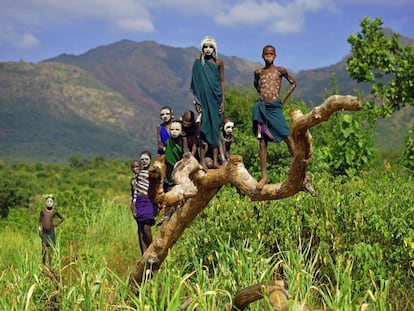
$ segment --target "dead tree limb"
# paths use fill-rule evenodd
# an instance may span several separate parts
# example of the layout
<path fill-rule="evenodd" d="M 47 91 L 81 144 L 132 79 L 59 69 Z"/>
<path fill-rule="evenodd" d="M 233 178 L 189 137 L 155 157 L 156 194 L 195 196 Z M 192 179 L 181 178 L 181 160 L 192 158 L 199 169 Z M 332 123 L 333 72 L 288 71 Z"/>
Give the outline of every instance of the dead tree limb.
<path fill-rule="evenodd" d="M 245 167 L 242 158 L 236 155 L 231 156 L 228 164 L 217 169 L 212 169 L 205 173 L 195 158 L 187 154 L 181 161 L 177 163 L 173 173 L 175 186 L 165 194 L 162 186 L 165 168 L 162 159 L 155 162 L 150 171 L 150 195 L 159 207 L 175 207 L 175 212 L 170 219 L 161 225 L 151 245 L 137 262 L 130 276 L 131 287 L 141 283 L 147 271 L 154 272 L 158 270 L 167 255 L 169 250 L 177 241 L 185 229 L 206 206 L 223 185 L 230 183 L 241 190 L 254 201 L 277 200 L 289 197 L 307 188 L 309 180 L 305 175 L 312 152 L 312 137 L 308 130 L 312 127 L 327 120 L 333 113 L 340 110 L 357 111 L 362 108 L 362 104 L 358 97 L 334 95 L 325 100 L 320 106 L 316 107 L 310 112 L 304 115 L 301 111 L 295 110 L 290 113 L 291 121 L 291 135 L 295 145 L 295 154 L 292 160 L 289 175 L 284 181 L 274 184 L 267 184 L 260 190 L 256 189 L 257 182 L 249 173 Z"/>

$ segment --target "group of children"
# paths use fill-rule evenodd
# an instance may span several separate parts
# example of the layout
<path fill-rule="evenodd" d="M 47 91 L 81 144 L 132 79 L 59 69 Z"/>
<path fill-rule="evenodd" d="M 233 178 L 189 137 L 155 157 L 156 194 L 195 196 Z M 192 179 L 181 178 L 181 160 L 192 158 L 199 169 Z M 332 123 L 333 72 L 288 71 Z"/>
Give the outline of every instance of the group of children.
<path fill-rule="evenodd" d="M 167 106 L 162 107 L 160 111 L 160 118 L 162 122 L 157 128 L 157 155 L 164 155 L 166 169 L 164 187 L 165 192 L 174 185 L 172 174 L 175 164 L 182 159 L 184 153 L 189 152 L 198 159 L 204 171 L 218 168 L 228 162 L 233 135 L 234 123 L 230 118 L 223 118 L 225 108 L 224 79 L 224 63 L 217 55 L 217 44 L 213 37 L 207 36 L 201 42 L 200 46 L 201 50 L 199 58 L 194 59 L 190 89 L 194 98 L 195 112 L 187 109 L 180 117 L 176 118 L 171 107 Z M 283 115 L 281 108 L 296 87 L 296 81 L 284 67 L 275 66 L 276 50 L 274 46 L 266 45 L 262 51 L 262 56 L 265 66 L 254 71 L 254 86 L 260 95 L 253 108 L 252 115 L 253 131 L 259 141 L 259 152 L 262 176 L 256 187 L 260 191 L 268 181 L 267 168 L 267 146 L 270 141 L 278 142 L 285 141 L 292 156 L 294 155 L 294 146 L 287 123 Z M 141 251 L 145 251 L 152 239 L 150 227 L 155 223 L 153 218 L 147 220 L 139 216 L 140 208 L 151 210 L 147 206 L 151 205 L 147 198 L 142 204 L 136 199 L 141 179 L 148 178 L 147 162 L 143 163 L 141 154 L 141 170 L 135 171 L 138 162 L 133 161 L 131 167 L 135 175 L 131 180 L 131 201 L 133 213 L 138 225 L 138 234 Z M 279 98 L 283 77 L 289 82 L 290 86 L 282 99 Z M 148 198 L 148 186 L 143 194 Z M 149 182 L 141 182 L 147 186 Z"/>
<path fill-rule="evenodd" d="M 190 89 L 194 97 L 195 112 L 189 109 L 176 119 L 170 106 L 163 106 L 160 111 L 160 118 L 162 122 L 157 128 L 157 154 L 165 157 L 166 170 L 164 188 L 166 192 L 173 185 L 172 174 L 175 164 L 182 159 L 184 153 L 189 152 L 200 161 L 203 170 L 214 169 L 226 164 L 229 158 L 230 148 L 233 138 L 234 123 L 231 119 L 222 117 L 225 111 L 224 76 L 224 62 L 218 57 L 217 44 L 213 37 L 207 36 L 201 42 L 200 46 L 201 50 L 199 58 L 194 59 Z M 267 146 L 269 141 L 278 142 L 285 141 L 292 157 L 295 151 L 288 125 L 282 113 L 282 106 L 296 87 L 296 83 L 294 79 L 284 67 L 275 66 L 276 50 L 273 45 L 266 45 L 262 51 L 262 56 L 265 66 L 254 71 L 254 85 L 260 96 L 254 105 L 252 115 L 253 131 L 259 142 L 259 152 L 262 176 L 256 187 L 260 191 L 268 181 L 267 168 Z M 142 255 L 152 242 L 151 228 L 155 223 L 156 209 L 148 196 L 149 184 L 149 169 L 152 158 L 150 151 L 144 151 L 140 153 L 140 159 L 131 161 L 131 169 L 134 175 L 131 179 L 131 194 L 130 207 L 138 227 L 138 238 Z M 39 220 L 39 228 L 44 249 L 54 240 L 53 228 L 63 221 L 63 217 L 57 212 L 52 213 L 47 210 L 42 210 Z M 289 82 L 290 86 L 283 98 L 279 98 L 283 77 Z M 62 220 L 55 226 L 52 220 L 55 215 Z M 44 250 L 44 262 L 46 254 Z"/>

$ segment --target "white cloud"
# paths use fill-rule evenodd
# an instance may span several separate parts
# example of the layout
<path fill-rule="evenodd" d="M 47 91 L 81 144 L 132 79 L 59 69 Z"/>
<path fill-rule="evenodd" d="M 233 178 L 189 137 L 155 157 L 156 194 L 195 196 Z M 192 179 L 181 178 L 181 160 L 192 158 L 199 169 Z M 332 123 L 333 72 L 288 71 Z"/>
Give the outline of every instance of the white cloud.
<path fill-rule="evenodd" d="M 135 32 L 150 32 L 154 31 L 154 27 L 151 21 L 147 19 L 139 20 L 141 19 L 122 19 L 116 22 L 116 24 L 120 29 Z"/>
<path fill-rule="evenodd" d="M 26 34 L 21 35 L 19 39 L 16 43 L 16 47 L 17 46 L 21 48 L 30 48 L 39 46 L 39 40 L 34 36 L 30 34 L 24 33 Z"/>
<path fill-rule="evenodd" d="M 306 14 L 310 12 L 314 12 L 333 9 L 329 0 L 305 0 L 283 1 L 257 1 L 248 0 L 229 6 L 227 10 L 223 10 L 215 19 L 217 23 L 225 26 L 248 25 L 256 25 L 268 31 L 282 33 L 296 32 L 300 31 L 305 21 Z"/>

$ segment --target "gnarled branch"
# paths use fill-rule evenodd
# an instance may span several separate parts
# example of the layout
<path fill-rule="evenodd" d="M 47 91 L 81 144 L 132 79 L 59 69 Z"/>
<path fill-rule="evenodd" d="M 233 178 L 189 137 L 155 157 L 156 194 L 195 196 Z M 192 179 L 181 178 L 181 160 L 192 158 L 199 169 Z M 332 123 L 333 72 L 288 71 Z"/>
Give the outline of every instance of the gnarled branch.
<path fill-rule="evenodd" d="M 232 155 L 228 164 L 217 169 L 212 169 L 205 173 L 195 159 L 187 153 L 181 161 L 177 163 L 173 172 L 173 177 L 176 184 L 171 190 L 165 193 L 162 186 L 165 171 L 163 159 L 156 160 L 150 171 L 150 197 L 161 208 L 171 206 L 175 206 L 175 212 L 170 219 L 162 224 L 151 245 L 137 262 L 132 272 L 130 279 L 131 287 L 141 283 L 146 271 L 154 272 L 158 269 L 167 255 L 169 250 L 177 241 L 185 229 L 206 206 L 224 184 L 231 183 L 242 191 L 254 201 L 265 200 L 278 200 L 292 196 L 298 192 L 309 188 L 306 172 L 309 161 L 312 154 L 312 138 L 308 130 L 312 127 L 326 120 L 335 112 L 340 110 L 356 111 L 362 109 L 362 103 L 357 97 L 334 95 L 325 100 L 320 106 L 316 107 L 310 112 L 304 115 L 300 110 L 291 111 L 291 135 L 295 145 L 295 154 L 292 160 L 288 177 L 279 183 L 266 185 L 260 190 L 256 190 L 257 182 L 249 173 L 245 167 L 242 158 L 236 155 Z"/>

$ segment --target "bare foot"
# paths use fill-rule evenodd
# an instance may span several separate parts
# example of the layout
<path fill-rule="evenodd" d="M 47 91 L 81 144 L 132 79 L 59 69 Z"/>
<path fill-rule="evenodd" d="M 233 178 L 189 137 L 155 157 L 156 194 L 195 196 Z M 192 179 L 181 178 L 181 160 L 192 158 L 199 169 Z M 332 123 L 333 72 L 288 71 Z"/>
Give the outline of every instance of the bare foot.
<path fill-rule="evenodd" d="M 266 185 L 268 181 L 267 182 L 267 178 L 262 178 L 258 183 L 256 186 L 257 191 L 258 190 L 262 190 L 264 186 L 265 185 Z"/>
<path fill-rule="evenodd" d="M 213 163 L 213 167 L 214 169 L 218 169 L 220 167 L 218 163 Z"/>
<path fill-rule="evenodd" d="M 204 172 L 207 172 L 208 171 L 208 167 L 205 161 L 201 161 L 201 163 L 200 163 Z"/>

